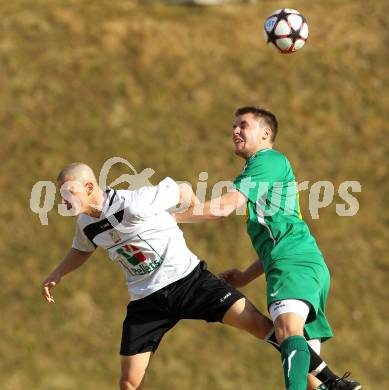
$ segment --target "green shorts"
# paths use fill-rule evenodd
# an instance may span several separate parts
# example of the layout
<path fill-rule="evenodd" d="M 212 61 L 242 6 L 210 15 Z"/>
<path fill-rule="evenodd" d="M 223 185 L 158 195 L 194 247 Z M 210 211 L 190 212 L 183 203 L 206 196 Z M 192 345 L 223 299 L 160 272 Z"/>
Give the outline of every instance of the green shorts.
<path fill-rule="evenodd" d="M 267 282 L 267 303 L 268 309 L 273 302 L 289 299 L 296 299 L 304 301 L 310 304 L 311 309 L 306 320 L 305 331 L 308 339 L 319 338 L 324 341 L 332 337 L 333 333 L 327 320 L 325 314 L 326 303 L 329 291 L 330 283 L 330 275 L 327 266 L 322 258 L 316 258 L 311 260 L 307 260 L 285 259 L 274 261 L 268 268 L 268 272 L 266 276 Z"/>

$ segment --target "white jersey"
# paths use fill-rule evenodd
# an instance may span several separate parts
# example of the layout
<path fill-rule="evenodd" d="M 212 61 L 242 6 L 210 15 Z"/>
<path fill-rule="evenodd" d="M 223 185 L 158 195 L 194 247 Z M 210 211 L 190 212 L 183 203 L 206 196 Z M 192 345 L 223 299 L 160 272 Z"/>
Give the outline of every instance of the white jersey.
<path fill-rule="evenodd" d="M 198 258 L 188 249 L 184 237 L 175 220 L 166 210 L 173 207 L 179 203 L 179 187 L 171 178 L 166 178 L 156 186 L 150 187 L 144 187 L 133 191 L 108 189 L 100 218 L 94 218 L 84 214 L 78 216 L 75 236 L 73 242 L 72 247 L 81 251 L 91 252 L 98 246 L 102 247 L 107 250 L 111 260 L 119 263 L 125 273 L 128 289 L 133 300 L 140 299 L 186 276 L 196 267 L 199 262 Z"/>

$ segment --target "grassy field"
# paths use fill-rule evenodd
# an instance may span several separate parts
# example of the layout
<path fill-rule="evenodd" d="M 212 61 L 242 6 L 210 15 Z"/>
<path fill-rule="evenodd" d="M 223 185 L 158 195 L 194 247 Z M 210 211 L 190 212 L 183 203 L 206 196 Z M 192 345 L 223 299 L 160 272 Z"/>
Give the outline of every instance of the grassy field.
<path fill-rule="evenodd" d="M 323 348 L 323 356 L 339 374 L 348 369 L 371 390 L 389 388 L 386 359 L 388 340 L 387 322 L 389 214 L 387 210 L 389 134 L 388 58 L 389 52 L 387 4 L 384 0 L 264 1 L 254 5 L 203 8 L 159 5 L 154 2 L 69 0 L 20 0 L 12 2 L 2 0 L 0 46 L 1 173 L 0 178 L 2 198 L 0 212 L 3 222 L 0 251 L 2 276 L 0 339 L 0 389 L 11 390 L 30 388 L 42 390 L 115 389 L 119 371 L 118 351 L 124 310 L 128 297 L 121 270 L 108 262 L 101 250 L 82 269 L 65 279 L 55 291 L 56 305 L 48 306 L 40 299 L 40 282 L 61 258 L 71 243 L 74 220 L 49 212 L 49 226 L 42 226 L 29 207 L 31 187 L 39 180 L 54 180 L 59 169 L 66 163 L 83 160 L 98 171 L 107 158 L 118 155 L 129 160 L 139 171 L 150 166 L 156 171 L 153 182 L 166 176 L 197 183 L 199 171 L 209 171 L 209 185 L 222 179 L 231 180 L 241 171 L 242 162 L 233 156 L 230 135 L 232 115 L 237 106 L 253 104 L 269 108 L 279 116 L 281 129 L 276 147 L 290 158 L 298 181 L 333 181 L 336 190 L 344 180 L 360 181 L 363 192 L 355 194 L 361 207 L 354 217 L 338 217 L 335 206 L 342 201 L 337 195 L 330 206 L 320 211 L 320 219 L 312 219 L 308 209 L 308 191 L 301 192 L 303 214 L 320 244 L 332 274 L 332 288 L 327 312 L 336 337 Z M 146 384 L 148 389 L 281 390 L 283 383 L 279 357 L 271 347 L 233 329 L 185 320 L 166 336 L 151 366 Z M 216 272 L 232 266 L 244 267 L 254 258 L 242 218 L 236 217 L 221 223 L 183 227 L 190 247 Z M 292 56 L 280 56 L 264 46 L 261 21 L 274 9 L 291 5 L 304 13 L 310 25 L 310 39 L 303 51 Z M 264 281 L 256 281 L 243 291 L 264 311 Z"/>

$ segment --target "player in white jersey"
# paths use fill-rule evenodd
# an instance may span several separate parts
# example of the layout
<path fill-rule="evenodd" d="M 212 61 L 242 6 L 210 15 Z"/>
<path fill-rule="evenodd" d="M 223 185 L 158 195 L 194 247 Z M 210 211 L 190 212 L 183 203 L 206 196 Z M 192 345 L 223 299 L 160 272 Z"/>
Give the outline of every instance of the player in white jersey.
<path fill-rule="evenodd" d="M 180 203 L 191 204 L 197 200 L 188 185 L 177 185 L 171 178 L 166 178 L 156 186 L 142 188 L 135 191 L 100 189 L 90 167 L 81 163 L 74 163 L 64 168 L 58 176 L 63 202 L 72 215 L 78 216 L 75 235 L 72 246 L 64 259 L 43 282 L 42 295 L 50 303 L 55 302 L 50 290 L 58 284 L 63 276 L 81 266 L 99 246 L 107 250 L 111 260 L 118 263 L 124 271 L 132 299 L 127 308 L 127 315 L 124 321 L 121 345 L 121 368 L 120 389 L 125 390 L 143 388 L 144 376 L 151 357 L 157 348 L 164 334 L 181 319 L 202 319 L 212 323 L 217 321 L 243 329 L 263 340 L 272 329 L 271 321 L 260 314 L 252 304 L 238 291 L 206 270 L 206 264 L 198 259 L 187 247 L 183 235 L 174 218 L 166 211 Z"/>
<path fill-rule="evenodd" d="M 54 299 L 50 290 L 58 284 L 62 277 L 84 264 L 98 246 L 106 249 L 111 260 L 119 264 L 124 271 L 131 300 L 127 308 L 127 315 L 124 321 L 120 352 L 121 356 L 121 368 L 120 389 L 125 390 L 143 388 L 144 376 L 152 355 L 156 350 L 164 334 L 181 319 L 201 319 L 210 322 L 218 321 L 244 330 L 259 338 L 275 344 L 273 324 L 264 316 L 236 289 L 206 270 L 206 264 L 198 259 L 187 247 L 182 233 L 172 215 L 167 211 L 180 203 L 192 207 L 197 200 L 190 186 L 182 184 L 178 186 L 171 178 L 166 178 L 156 186 L 140 188 L 136 191 L 101 189 L 98 185 L 94 174 L 90 167 L 81 163 L 73 163 L 63 169 L 58 177 L 63 202 L 72 215 L 78 216 L 73 244 L 63 260 L 43 282 L 42 295 L 47 302 L 53 303 Z M 311 372 L 322 360 L 311 350 Z"/>

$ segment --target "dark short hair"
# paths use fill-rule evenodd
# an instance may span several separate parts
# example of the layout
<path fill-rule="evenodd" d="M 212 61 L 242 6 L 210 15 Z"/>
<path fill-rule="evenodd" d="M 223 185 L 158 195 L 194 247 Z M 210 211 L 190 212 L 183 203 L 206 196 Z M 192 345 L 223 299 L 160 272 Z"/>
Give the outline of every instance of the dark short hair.
<path fill-rule="evenodd" d="M 271 141 L 274 142 L 275 138 L 276 138 L 278 130 L 278 121 L 275 115 L 271 112 L 267 110 L 260 108 L 252 106 L 247 106 L 239 108 L 238 108 L 235 113 L 235 117 L 246 114 L 250 113 L 254 115 L 256 118 L 260 118 L 263 119 L 267 126 L 269 126 L 272 131 Z"/>

